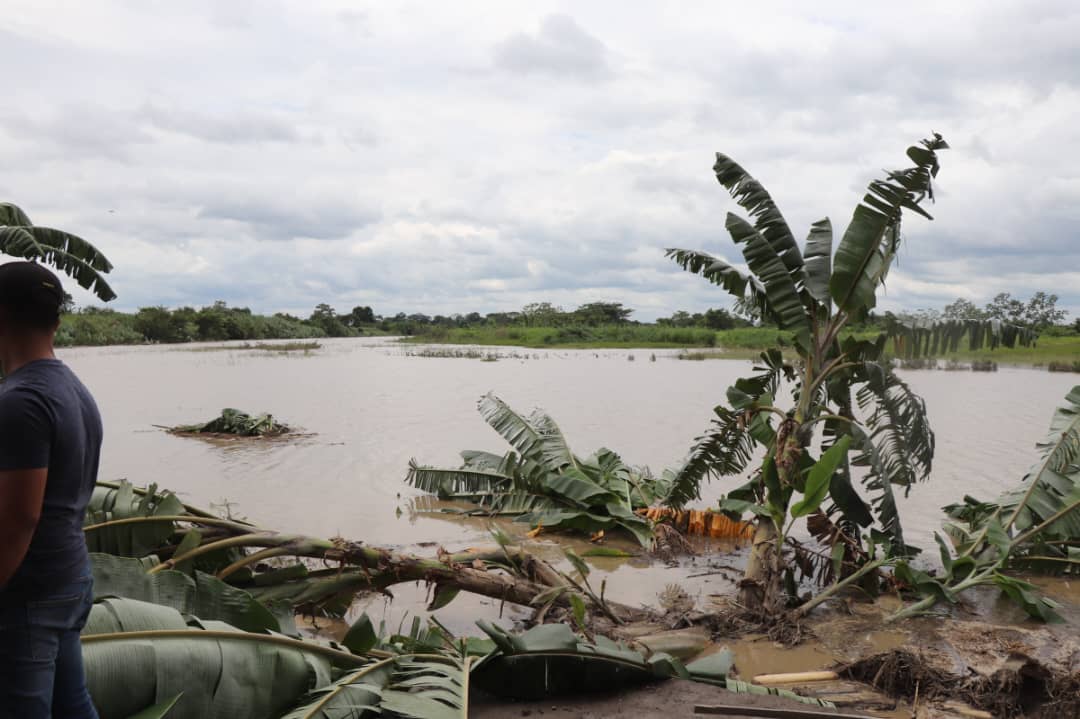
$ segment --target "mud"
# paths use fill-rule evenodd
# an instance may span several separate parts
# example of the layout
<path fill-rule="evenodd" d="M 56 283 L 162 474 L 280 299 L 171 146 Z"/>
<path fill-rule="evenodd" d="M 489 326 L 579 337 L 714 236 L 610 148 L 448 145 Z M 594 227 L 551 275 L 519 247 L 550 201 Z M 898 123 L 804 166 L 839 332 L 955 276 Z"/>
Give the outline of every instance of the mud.
<path fill-rule="evenodd" d="M 909 716 L 956 716 L 945 704 L 958 702 L 990 713 L 993 717 L 1080 717 L 1080 635 L 1077 631 L 1080 604 L 1064 604 L 1061 609 L 1065 623 L 1045 625 L 1016 617 L 1010 607 L 999 605 L 995 592 L 977 592 L 954 615 L 918 618 L 884 629 L 883 620 L 895 606 L 895 600 L 883 600 L 874 604 L 846 605 L 841 612 L 823 613 L 811 625 L 817 639 L 799 648 L 800 653 L 815 648 L 838 659 L 843 677 L 861 682 L 884 694 L 915 706 Z M 801 671 L 829 667 L 818 660 Z M 1061 598 L 1071 594 L 1071 587 L 1064 587 Z"/>
<path fill-rule="evenodd" d="M 695 716 L 694 707 L 701 705 L 733 705 L 743 707 L 764 707 L 832 713 L 839 713 L 839 709 L 812 707 L 782 697 L 731 693 L 718 687 L 692 682 L 670 680 L 626 691 L 532 702 L 509 703 L 481 695 L 473 695 L 469 716 L 478 719 L 520 719 L 524 717 L 559 719 L 609 719 L 613 717 L 633 717 L 637 719 L 666 719 Z M 725 715 L 738 719 L 747 715 Z"/>

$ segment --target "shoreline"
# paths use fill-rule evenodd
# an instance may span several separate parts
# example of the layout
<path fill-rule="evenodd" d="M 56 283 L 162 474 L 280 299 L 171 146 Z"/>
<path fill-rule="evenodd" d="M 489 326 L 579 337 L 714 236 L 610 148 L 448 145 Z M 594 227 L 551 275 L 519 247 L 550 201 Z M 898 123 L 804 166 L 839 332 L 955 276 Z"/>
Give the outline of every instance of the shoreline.
<path fill-rule="evenodd" d="M 724 360 L 754 360 L 764 351 L 771 349 L 776 345 L 766 345 L 755 347 L 726 347 L 721 344 L 710 346 L 670 343 L 656 343 L 625 341 L 568 342 L 562 343 L 525 342 L 511 339 L 491 339 L 484 341 L 473 338 L 439 338 L 420 335 L 399 337 L 396 342 L 403 346 L 459 347 L 492 348 L 508 350 L 616 350 L 634 351 L 679 350 L 690 356 L 678 358 L 687 361 Z M 974 361 L 993 361 L 1000 367 L 1045 370 L 1050 363 L 1069 363 L 1080 362 L 1080 338 L 1053 338 L 1073 341 L 1064 353 L 1055 345 L 1042 352 L 1039 347 L 953 353 L 936 358 L 942 366 L 935 368 L 906 368 L 911 369 L 935 369 L 946 372 L 944 365 L 951 361 L 970 363 Z M 785 357 L 795 357 L 794 352 L 785 348 Z"/>

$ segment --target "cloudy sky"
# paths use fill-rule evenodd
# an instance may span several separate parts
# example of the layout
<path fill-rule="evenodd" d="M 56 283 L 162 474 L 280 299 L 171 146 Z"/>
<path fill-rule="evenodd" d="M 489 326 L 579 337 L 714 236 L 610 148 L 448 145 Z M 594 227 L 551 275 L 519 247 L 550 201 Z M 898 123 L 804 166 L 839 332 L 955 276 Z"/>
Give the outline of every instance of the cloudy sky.
<path fill-rule="evenodd" d="M 769 188 L 799 236 L 825 214 L 842 229 L 869 178 L 905 163 L 904 147 L 937 130 L 954 148 L 943 155 L 935 222 L 908 221 L 906 248 L 883 305 L 886 309 L 937 307 L 961 295 L 981 304 L 1001 290 L 1025 297 L 1039 289 L 1057 292 L 1074 318 L 1080 313 L 1080 6 L 1075 1 L 842 3 L 412 2 L 86 0 L 8 0 L 0 39 L 5 99 L 0 105 L 0 198 L 20 204 L 37 223 L 70 229 L 99 245 L 115 263 L 116 306 L 204 304 L 220 299 L 262 311 L 309 313 L 314 304 L 372 305 L 378 313 L 497 311 L 544 299 L 569 308 L 593 300 L 623 301 L 642 318 L 729 304 L 720 290 L 675 268 L 661 254 L 666 246 L 694 247 L 740 260 L 723 229 L 724 214 L 736 208 L 710 172 L 715 150 L 734 156 Z"/>

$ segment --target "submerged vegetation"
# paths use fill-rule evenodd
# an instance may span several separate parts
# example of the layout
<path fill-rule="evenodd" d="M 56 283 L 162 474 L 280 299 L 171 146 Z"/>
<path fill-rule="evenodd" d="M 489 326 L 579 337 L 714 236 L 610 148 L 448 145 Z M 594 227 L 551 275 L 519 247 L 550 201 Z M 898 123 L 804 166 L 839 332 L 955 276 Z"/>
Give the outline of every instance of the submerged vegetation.
<path fill-rule="evenodd" d="M 805 703 L 825 705 L 823 701 L 747 684 L 730 677 L 733 655 L 725 651 L 686 664 L 668 653 L 649 650 L 648 636 L 630 645 L 589 631 L 593 611 L 620 623 L 649 614 L 598 597 L 587 586 L 588 567 L 575 555 L 568 554 L 582 580 L 576 580 L 496 536 L 501 546 L 428 559 L 398 554 L 338 538 L 330 540 L 271 532 L 181 504 L 174 494 L 122 484 L 99 484 L 92 496 L 85 527 L 95 578 L 95 604 L 82 636 L 89 690 L 103 719 L 149 716 L 177 719 L 261 719 L 379 715 L 423 719 L 467 716 L 471 686 L 511 699 L 549 697 L 572 692 L 604 690 L 675 678 L 704 682 L 733 691 L 780 694 Z M 445 607 L 461 590 L 537 608 L 540 617 L 553 608 L 569 613 L 579 633 L 567 623 L 540 625 L 520 634 L 478 621 L 483 638 L 459 638 L 434 619 L 426 629 L 416 618 L 410 631 L 390 634 L 361 615 L 338 643 L 300 637 L 292 618 L 295 611 L 342 616 L 356 594 L 418 580 L 435 586 L 431 610 Z M 310 559 L 333 564 L 328 568 L 311 568 Z"/>
<path fill-rule="evenodd" d="M 540 411 L 521 416 L 491 393 L 479 401 L 480 414 L 511 447 L 503 454 L 467 450 L 457 470 L 410 464 L 407 482 L 442 499 L 470 503 L 469 514 L 512 516 L 539 531 L 576 531 L 598 542 L 608 533 L 625 533 L 645 548 L 667 531 L 753 539 L 737 604 L 765 624 L 796 620 L 851 587 L 873 596 L 885 583 L 911 602 L 891 619 L 922 614 L 976 586 L 994 586 L 1038 620 L 1054 621 L 1056 606 L 1017 575 L 1020 571 L 1075 575 L 1080 568 L 1080 385 L 1056 409 L 1037 464 L 1014 488 L 991 501 L 970 497 L 945 509 L 951 519 L 937 539 L 942 571 L 924 572 L 903 532 L 896 496 L 929 477 L 936 442 L 922 401 L 894 371 L 887 344 L 903 366 L 942 356 L 948 369 L 966 352 L 973 369 L 1036 351 L 1033 331 L 996 316 L 870 319 L 876 298 L 899 248 L 902 213 L 925 212 L 944 142 L 938 135 L 907 151 L 914 165 L 873 182 L 834 252 L 830 221 L 815 222 L 802 252 L 766 189 L 730 158 L 718 154 L 715 175 L 751 218 L 729 214 L 725 223 L 750 272 L 698 251 L 669 249 L 670 258 L 735 295 L 741 312 L 771 326 L 755 327 L 723 311 L 636 325 L 619 303 L 592 303 L 567 314 L 538 304 L 506 324 L 426 320 L 425 341 L 562 346 L 691 347 L 687 360 L 714 356 L 715 348 L 758 355 L 755 374 L 738 380 L 682 466 L 657 477 L 603 448 L 587 456 L 575 455 L 554 419 Z M 724 627 L 718 617 L 663 612 L 621 604 L 590 584 L 588 564 L 568 549 L 569 572 L 531 555 L 495 530 L 496 548 L 419 557 L 348 540 L 284 534 L 184 505 L 173 493 L 100 482 L 90 502 L 84 526 L 95 578 L 95 603 L 82 637 L 89 687 L 103 719 L 133 717 L 282 719 L 374 715 L 418 718 L 467 716 L 471 686 L 507 698 L 549 697 L 563 692 L 610 688 L 678 677 L 739 691 L 779 693 L 813 705 L 826 703 L 734 680 L 730 651 L 684 664 L 671 653 L 650 651 L 647 634 L 632 642 L 609 639 L 627 625 Z M 402 331 L 419 317 L 378 318 L 366 307 L 344 316 L 321 304 L 307 321 L 281 314 L 270 319 L 218 303 L 204 310 L 145 308 L 132 315 L 87 308 L 66 318 L 60 343 L 159 342 L 337 336 Z M 439 611 L 464 592 L 532 609 L 528 631 L 514 632 L 478 621 L 481 637 L 456 637 L 435 619 L 394 634 L 361 615 L 338 642 L 300 636 L 294 615 L 345 617 L 359 592 L 388 593 L 393 585 L 418 582 L 431 588 L 429 611 Z M 49 262 L 106 301 L 114 295 L 102 276 L 112 267 L 95 248 L 74 235 L 33 225 L 17 206 L 0 204 L 0 252 Z M 210 422 L 167 428 L 178 434 L 270 437 L 292 431 L 272 418 L 228 409 Z M 708 477 L 741 476 L 762 452 L 761 465 L 711 513 L 686 510 Z M 315 349 L 318 342 L 234 347 L 275 352 Z M 1046 297 L 1021 311 L 1002 298 L 1003 307 L 1056 319 Z M 496 360 L 498 353 L 448 350 L 444 356 Z M 800 580 L 828 585 L 815 596 L 798 594 Z M 793 530 L 803 519 L 811 541 L 797 541 Z M 776 406 L 786 384 L 792 406 Z"/>
<path fill-rule="evenodd" d="M 944 570 L 943 576 L 931 577 L 901 561 L 896 568 L 897 576 L 924 597 L 920 601 L 897 614 L 897 618 L 921 612 L 941 601 L 955 603 L 959 592 L 980 585 L 994 585 L 1032 616 L 1045 621 L 1058 620 L 1054 602 L 1037 594 L 1033 585 L 1007 573 L 1024 570 L 1056 574 L 1080 575 L 1080 388 L 1079 384 L 1069 392 L 1063 405 L 1054 411 L 1047 436 L 1037 446 L 1041 457 L 1019 483 L 991 503 L 967 496 L 962 503 L 948 506 L 944 509 L 952 521 L 944 528 L 953 546 L 937 536 Z"/>
<path fill-rule="evenodd" d="M 272 353 L 279 353 L 302 352 L 306 354 L 322 348 L 322 344 L 317 341 L 295 341 L 291 342 L 280 342 L 270 343 L 266 342 L 250 343 L 246 342 L 239 345 L 214 345 L 196 348 L 189 350 L 195 352 L 234 351 L 258 351 Z"/>
<path fill-rule="evenodd" d="M 479 400 L 478 408 L 483 419 L 511 445 L 511 451 L 501 454 L 470 450 L 462 452 L 464 463 L 459 469 L 441 469 L 410 462 L 406 482 L 441 499 L 471 503 L 478 514 L 511 516 L 535 529 L 582 532 L 593 535 L 611 530 L 624 530 L 645 548 L 650 547 L 653 539 L 650 521 L 634 512 L 648 507 L 664 497 L 668 490 L 667 479 L 655 479 L 647 471 L 627 466 L 617 454 L 605 447 L 584 458 L 572 453 L 561 430 L 551 417 L 539 411 L 526 416 L 517 413 L 492 393 Z"/>
<path fill-rule="evenodd" d="M 293 431 L 290 427 L 275 420 L 271 414 L 251 415 L 236 409 L 225 408 L 218 417 L 203 423 L 187 425 L 179 425 L 167 428 L 170 433 L 182 435 L 222 435 L 242 437 L 274 437 L 283 435 Z"/>

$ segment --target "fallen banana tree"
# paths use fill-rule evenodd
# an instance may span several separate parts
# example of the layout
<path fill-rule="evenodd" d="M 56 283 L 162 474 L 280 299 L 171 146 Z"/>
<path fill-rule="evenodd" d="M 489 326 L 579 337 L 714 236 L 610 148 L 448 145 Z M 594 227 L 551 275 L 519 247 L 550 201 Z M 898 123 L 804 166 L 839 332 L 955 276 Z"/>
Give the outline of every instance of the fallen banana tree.
<path fill-rule="evenodd" d="M 655 478 L 646 471 L 629 466 L 614 452 L 604 448 L 584 458 L 573 453 L 559 427 L 550 416 L 538 410 L 527 416 L 516 412 L 491 392 L 479 400 L 478 408 L 483 419 L 511 445 L 512 450 L 504 454 L 467 450 L 462 453 L 463 465 L 458 469 L 437 468 L 410 462 L 406 482 L 441 499 L 472 504 L 475 508 L 464 513 L 491 516 L 510 516 L 535 528 L 593 534 L 612 530 L 625 531 L 647 549 L 653 542 L 651 523 L 634 512 L 653 505 L 668 493 L 669 477 Z"/>
<path fill-rule="evenodd" d="M 94 606 L 82 636 L 88 686 L 102 719 L 167 716 L 171 719 L 283 719 L 380 716 L 431 719 L 468 716 L 470 694 L 474 687 L 502 698 L 547 697 L 582 690 L 612 689 L 677 678 L 709 683 L 733 691 L 769 692 L 810 704 L 828 706 L 827 702 L 745 684 L 729 677 L 732 654 L 725 651 L 688 664 L 664 653 L 645 654 L 608 639 L 586 640 L 564 625 L 544 625 L 516 635 L 493 625 L 478 623 L 487 639 L 458 639 L 435 622 L 425 631 L 415 621 L 412 632 L 386 637 L 363 615 L 339 643 L 240 630 L 218 620 L 187 616 L 169 607 L 128 599 L 105 599 Z"/>
<path fill-rule="evenodd" d="M 580 581 L 510 544 L 501 534 L 496 533 L 500 546 L 488 552 L 441 553 L 433 559 L 404 554 L 341 539 L 326 539 L 267 531 L 249 523 L 209 516 L 208 512 L 183 506 L 171 492 L 158 492 L 154 486 L 140 492 L 126 482 L 99 485 L 91 499 L 85 530 L 90 551 L 143 560 L 148 576 L 171 570 L 196 577 L 213 577 L 245 591 L 265 606 L 341 616 L 360 591 L 383 591 L 392 585 L 420 581 L 433 586 L 432 608 L 441 608 L 463 591 L 529 607 L 557 606 L 570 610 L 576 601 L 616 622 L 641 620 L 649 615 L 647 611 L 614 603 L 592 591 L 583 576 Z"/>
<path fill-rule="evenodd" d="M 791 612 L 798 618 L 880 568 L 892 568 L 894 583 L 908 596 L 917 600 L 886 618 L 891 622 L 930 612 L 938 603 L 959 604 L 961 592 L 980 586 L 995 586 L 1033 618 L 1045 622 L 1061 621 L 1055 601 L 1040 595 L 1034 585 L 1015 575 L 1019 572 L 1074 576 L 1080 572 L 1080 384 L 1067 393 L 1064 405 L 1054 411 L 1046 438 L 1036 445 L 1041 457 L 1018 484 L 990 503 L 967 496 L 963 502 L 943 508 L 951 520 L 943 527 L 948 540 L 935 533 L 942 565 L 941 573 L 932 574 L 918 568 L 906 559 L 874 553 L 873 546 L 858 569 Z"/>
<path fill-rule="evenodd" d="M 953 521 L 944 528 L 952 544 L 937 536 L 944 573 L 935 577 L 919 571 L 906 562 L 897 563 L 895 575 L 923 598 L 895 614 L 893 620 L 925 612 L 940 602 L 957 603 L 959 593 L 976 586 L 994 585 L 1033 617 L 1045 621 L 1059 621 L 1055 602 L 1039 595 L 1032 584 L 1008 573 L 1018 571 L 1033 571 L 1058 574 L 1080 574 L 1080 388 L 1079 384 L 1066 395 L 1064 404 L 1054 411 L 1047 436 L 1037 446 L 1041 457 L 1019 483 L 990 503 L 967 497 L 963 503 L 944 508 Z"/>

